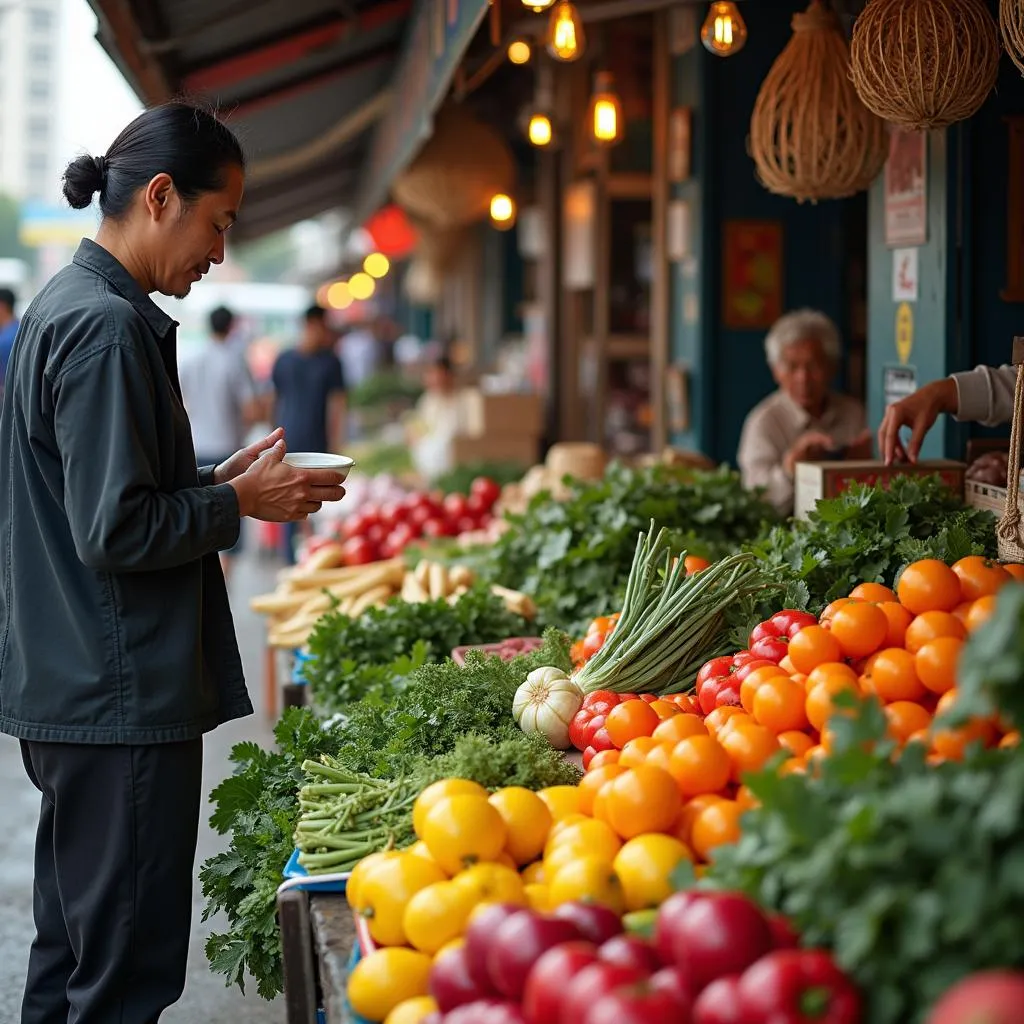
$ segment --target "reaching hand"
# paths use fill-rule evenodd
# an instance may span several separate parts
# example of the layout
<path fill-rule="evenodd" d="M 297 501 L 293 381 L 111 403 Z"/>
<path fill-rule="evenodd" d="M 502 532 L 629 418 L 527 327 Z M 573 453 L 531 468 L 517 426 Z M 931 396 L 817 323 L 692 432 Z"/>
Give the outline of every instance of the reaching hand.
<path fill-rule="evenodd" d="M 341 485 L 344 476 L 335 470 L 322 469 L 306 470 L 294 468 L 282 462 L 286 451 L 284 440 L 280 438 L 261 458 L 257 458 L 244 473 L 229 481 L 238 494 L 240 514 L 270 522 L 285 522 L 301 520 L 320 509 L 323 502 L 340 500 L 345 493 Z"/>
<path fill-rule="evenodd" d="M 246 472 L 262 454 L 284 438 L 284 429 L 279 427 L 270 434 L 264 438 L 240 450 L 215 468 L 214 477 L 214 484 L 220 484 L 227 483 Z"/>
<path fill-rule="evenodd" d="M 888 407 L 878 433 L 879 448 L 885 464 L 889 465 L 896 461 L 907 461 L 916 464 L 925 435 L 941 413 L 956 413 L 958 403 L 958 395 L 955 381 L 950 377 L 926 385 L 903 400 Z M 905 447 L 900 437 L 900 430 L 905 427 L 911 427 L 911 437 Z"/>
<path fill-rule="evenodd" d="M 785 470 L 790 477 L 794 474 L 796 464 L 810 459 L 834 448 L 834 442 L 830 436 L 820 431 L 808 431 L 799 437 L 784 457 L 783 464 Z"/>

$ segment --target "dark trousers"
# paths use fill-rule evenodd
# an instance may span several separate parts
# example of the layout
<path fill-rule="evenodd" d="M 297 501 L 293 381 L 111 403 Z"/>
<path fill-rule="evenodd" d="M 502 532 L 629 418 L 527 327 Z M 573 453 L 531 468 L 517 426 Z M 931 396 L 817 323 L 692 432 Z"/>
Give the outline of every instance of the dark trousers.
<path fill-rule="evenodd" d="M 35 847 L 34 916 L 36 935 L 31 948 L 21 1024 L 155 1024 L 163 1010 L 178 1000 L 184 987 L 191 922 L 193 874 L 201 796 L 202 739 L 141 747 L 22 742 L 22 756 L 28 775 L 43 796 Z"/>

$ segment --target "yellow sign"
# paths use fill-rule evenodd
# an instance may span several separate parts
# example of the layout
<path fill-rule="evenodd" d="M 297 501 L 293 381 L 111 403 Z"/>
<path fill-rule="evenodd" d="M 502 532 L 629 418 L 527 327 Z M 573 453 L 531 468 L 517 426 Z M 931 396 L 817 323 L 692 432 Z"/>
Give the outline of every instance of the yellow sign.
<path fill-rule="evenodd" d="M 909 362 L 913 346 L 914 327 L 912 307 L 907 303 L 902 303 L 898 308 L 896 318 L 896 349 L 900 364 L 905 365 Z"/>

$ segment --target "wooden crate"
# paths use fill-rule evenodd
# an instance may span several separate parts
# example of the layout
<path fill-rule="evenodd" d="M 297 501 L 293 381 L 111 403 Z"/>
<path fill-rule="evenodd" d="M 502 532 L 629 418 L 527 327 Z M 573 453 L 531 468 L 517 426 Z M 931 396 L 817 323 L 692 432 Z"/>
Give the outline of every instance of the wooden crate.
<path fill-rule="evenodd" d="M 980 482 L 967 480 L 965 484 L 965 502 L 968 506 L 989 511 L 998 517 L 1002 516 L 1005 508 L 1008 488 Z M 1024 499 L 1024 492 L 1018 492 L 1018 506 L 1024 510 L 1022 503 Z"/>

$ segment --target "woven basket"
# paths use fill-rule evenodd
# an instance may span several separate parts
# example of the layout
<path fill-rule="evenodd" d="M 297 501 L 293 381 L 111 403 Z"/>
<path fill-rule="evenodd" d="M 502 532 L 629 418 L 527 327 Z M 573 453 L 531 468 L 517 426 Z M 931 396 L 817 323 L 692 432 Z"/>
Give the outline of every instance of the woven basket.
<path fill-rule="evenodd" d="M 760 90 L 751 120 L 750 149 L 761 183 L 771 192 L 804 201 L 845 198 L 868 188 L 884 166 L 888 151 L 888 137 L 884 122 L 867 109 L 859 98 L 849 76 L 849 48 L 837 16 L 819 0 L 813 0 L 806 12 L 792 16 L 793 37 L 775 62 Z"/>
<path fill-rule="evenodd" d="M 1020 71 L 1024 74 L 1024 0 L 1000 0 L 999 17 L 1000 29 L 1005 47 L 1011 59 Z"/>
<path fill-rule="evenodd" d="M 393 183 L 392 192 L 396 202 L 409 214 L 438 228 L 455 228 L 469 225 L 488 216 L 491 198 L 497 193 L 514 194 L 516 168 L 514 158 L 505 140 L 495 129 L 474 117 L 461 106 L 451 105 L 441 110 L 436 119 L 434 132 L 414 161 Z"/>
<path fill-rule="evenodd" d="M 866 106 L 882 118 L 906 130 L 938 129 L 971 117 L 980 108 L 996 84 L 1001 51 L 998 27 L 983 0 L 870 0 L 855 22 L 851 48 L 851 72 L 856 91 Z"/>
<path fill-rule="evenodd" d="M 1024 563 L 1024 533 L 1022 529 L 1022 518 L 1018 500 L 1022 457 L 1022 435 L 1024 431 L 1024 338 L 1014 338 L 1013 362 L 1017 369 L 1017 373 L 1007 473 L 1007 486 L 1006 501 L 1002 516 L 997 527 L 997 540 L 1000 559 L 1005 562 Z"/>

